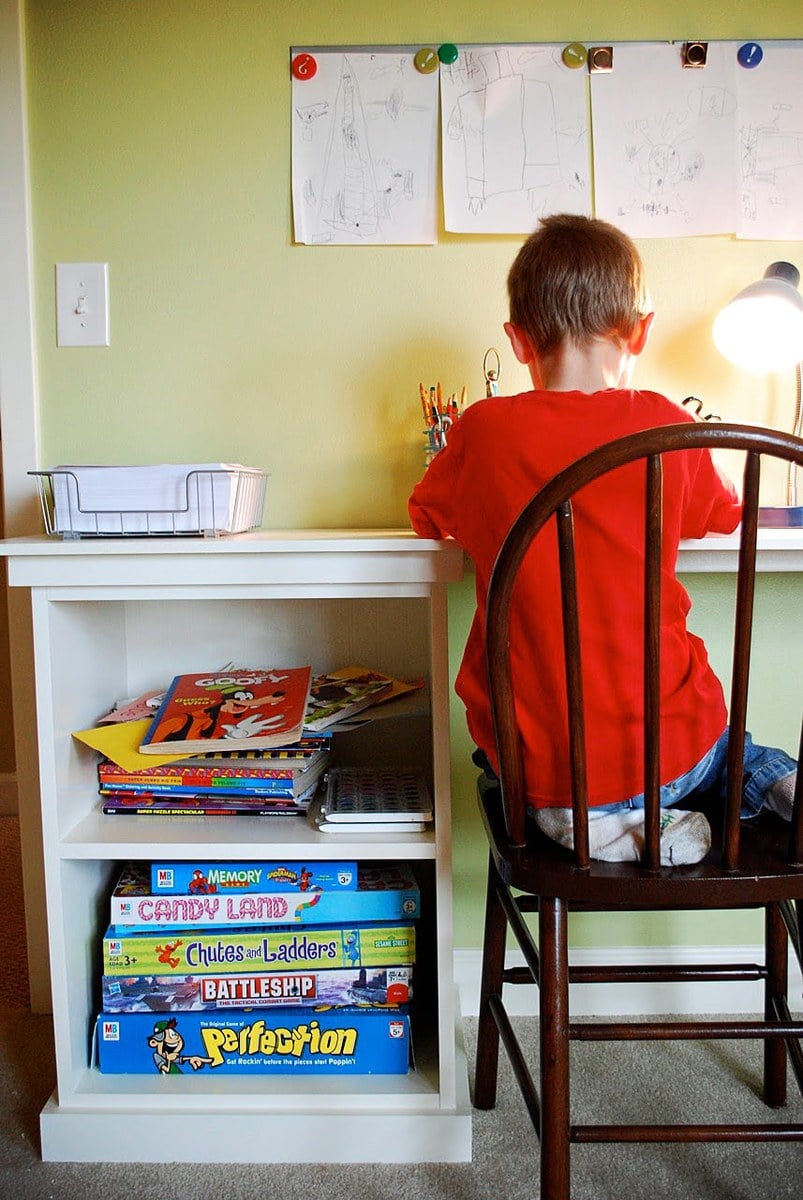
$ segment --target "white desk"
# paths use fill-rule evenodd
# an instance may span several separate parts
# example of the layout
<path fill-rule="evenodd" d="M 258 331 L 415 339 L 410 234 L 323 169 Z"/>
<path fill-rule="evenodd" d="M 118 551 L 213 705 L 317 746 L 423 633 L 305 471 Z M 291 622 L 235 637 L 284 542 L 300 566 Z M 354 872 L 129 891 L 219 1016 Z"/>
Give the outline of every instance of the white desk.
<path fill-rule="evenodd" d="M 677 568 L 679 572 L 696 572 L 717 573 L 736 571 L 740 530 L 728 535 L 711 535 L 699 540 L 685 540 L 680 545 Z M 762 528 L 758 530 L 757 549 L 757 570 L 763 572 L 799 572 L 803 570 L 803 528 Z"/>

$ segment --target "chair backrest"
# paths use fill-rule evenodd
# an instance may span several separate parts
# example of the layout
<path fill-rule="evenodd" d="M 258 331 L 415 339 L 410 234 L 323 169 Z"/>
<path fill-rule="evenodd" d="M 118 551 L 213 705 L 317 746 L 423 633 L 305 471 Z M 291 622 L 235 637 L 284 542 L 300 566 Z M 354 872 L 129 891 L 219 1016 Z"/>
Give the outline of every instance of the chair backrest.
<path fill-rule="evenodd" d="M 803 464 L 803 439 L 768 429 L 731 424 L 679 423 L 632 434 L 597 448 L 559 473 L 536 494 L 513 523 L 498 553 L 489 584 L 486 620 L 486 655 L 504 814 L 511 845 L 525 845 L 525 773 L 516 718 L 509 632 L 512 599 L 518 571 L 536 534 L 555 516 L 559 562 L 568 717 L 568 738 L 574 822 L 574 854 L 578 869 L 589 869 L 586 730 L 584 712 L 573 495 L 611 470 L 642 460 L 645 472 L 643 640 L 644 644 L 644 722 L 645 868 L 654 871 L 660 867 L 660 723 L 661 671 L 660 654 L 663 499 L 663 455 L 694 449 L 746 451 L 734 623 L 734 642 L 729 717 L 728 787 L 723 829 L 722 868 L 733 871 L 738 867 L 743 769 L 741 749 L 746 725 L 758 521 L 761 456 L 776 457 L 796 466 Z M 790 836 L 789 861 L 803 862 L 803 805 L 797 802 Z"/>

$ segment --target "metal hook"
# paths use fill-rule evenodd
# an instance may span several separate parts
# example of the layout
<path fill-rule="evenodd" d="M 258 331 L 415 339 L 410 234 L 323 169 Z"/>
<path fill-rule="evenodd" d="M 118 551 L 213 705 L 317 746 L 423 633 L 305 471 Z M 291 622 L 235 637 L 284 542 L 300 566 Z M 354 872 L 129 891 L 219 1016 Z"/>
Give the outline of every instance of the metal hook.
<path fill-rule="evenodd" d="M 495 347 L 491 347 L 486 351 L 483 361 L 483 373 L 486 384 L 486 398 L 498 395 L 499 380 L 501 373 L 501 361 L 499 353 Z M 495 368 L 489 365 L 489 359 L 494 360 L 496 364 Z"/>

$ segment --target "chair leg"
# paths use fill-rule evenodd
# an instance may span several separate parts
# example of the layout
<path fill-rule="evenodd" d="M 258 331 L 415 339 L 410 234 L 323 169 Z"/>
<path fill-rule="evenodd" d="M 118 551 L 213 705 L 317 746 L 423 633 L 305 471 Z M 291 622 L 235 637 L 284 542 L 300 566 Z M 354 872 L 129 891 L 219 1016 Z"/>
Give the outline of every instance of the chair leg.
<path fill-rule="evenodd" d="M 570 1145 L 569 1036 L 568 918 L 565 901 L 541 898 L 539 912 L 540 1002 L 541 1158 L 541 1200 L 570 1200 Z"/>
<path fill-rule="evenodd" d="M 788 986 L 788 938 L 786 926 L 777 904 L 768 904 L 765 909 L 765 936 L 767 977 L 765 983 L 765 1017 L 770 1020 L 778 1017 L 773 1001 L 773 996 L 780 995 L 786 1002 Z M 769 1039 L 764 1040 L 764 1100 L 769 1107 L 782 1107 L 787 1099 L 786 1075 L 786 1044 L 782 1039 Z"/>
<path fill-rule="evenodd" d="M 494 1107 L 496 1101 L 499 1049 L 499 1031 L 490 1008 L 489 999 L 494 996 L 501 996 L 506 944 L 507 920 L 497 892 L 498 873 L 492 855 L 489 855 L 479 1015 L 474 1093 L 474 1106 L 480 1109 L 489 1109 Z"/>

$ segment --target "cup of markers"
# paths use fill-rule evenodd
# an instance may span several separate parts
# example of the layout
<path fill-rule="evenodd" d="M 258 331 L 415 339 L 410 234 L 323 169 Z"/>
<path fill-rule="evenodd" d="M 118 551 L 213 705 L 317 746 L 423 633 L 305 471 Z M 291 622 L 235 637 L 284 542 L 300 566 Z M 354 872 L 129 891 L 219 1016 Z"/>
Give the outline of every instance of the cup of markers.
<path fill-rule="evenodd" d="M 459 402 L 456 393 L 452 393 L 445 401 L 442 386 L 439 382 L 427 390 L 422 383 L 419 384 L 420 400 L 425 427 L 424 434 L 426 440 L 425 453 L 426 466 L 430 463 L 434 457 L 447 443 L 448 433 L 465 409 L 467 394 L 467 387 L 462 388 Z"/>

